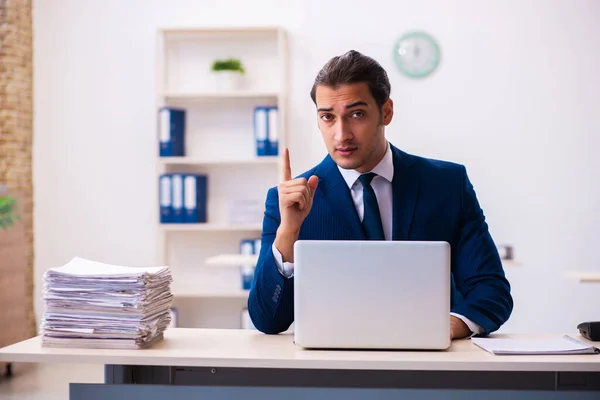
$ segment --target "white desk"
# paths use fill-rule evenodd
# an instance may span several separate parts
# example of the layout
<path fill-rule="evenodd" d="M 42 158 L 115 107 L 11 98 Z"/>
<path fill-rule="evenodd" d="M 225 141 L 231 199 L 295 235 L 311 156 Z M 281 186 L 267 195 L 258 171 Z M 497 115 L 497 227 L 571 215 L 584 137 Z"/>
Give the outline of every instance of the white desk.
<path fill-rule="evenodd" d="M 235 396 L 240 390 L 244 391 L 244 400 L 251 398 L 263 399 L 285 395 L 290 391 L 314 390 L 306 395 L 310 398 L 366 396 L 364 389 L 375 390 L 368 394 L 370 400 L 396 398 L 398 390 L 429 391 L 427 398 L 435 398 L 435 392 L 447 399 L 449 389 L 463 400 L 466 393 L 476 398 L 494 394 L 487 391 L 508 390 L 541 399 L 568 398 L 551 396 L 576 394 L 580 397 L 587 394 L 600 399 L 600 355 L 532 356 L 494 356 L 473 345 L 469 340 L 454 341 L 448 351 L 342 351 L 304 350 L 295 346 L 291 334 L 267 335 L 249 330 L 206 330 L 177 328 L 168 330 L 163 341 L 147 350 L 106 350 L 42 348 L 38 337 L 0 349 L 0 360 L 15 362 L 58 363 L 94 363 L 106 365 L 105 385 L 71 384 L 71 394 L 74 399 L 84 398 L 91 400 L 98 398 L 124 399 L 128 397 L 151 399 L 166 395 L 171 396 L 209 395 L 219 392 L 219 396 Z"/>

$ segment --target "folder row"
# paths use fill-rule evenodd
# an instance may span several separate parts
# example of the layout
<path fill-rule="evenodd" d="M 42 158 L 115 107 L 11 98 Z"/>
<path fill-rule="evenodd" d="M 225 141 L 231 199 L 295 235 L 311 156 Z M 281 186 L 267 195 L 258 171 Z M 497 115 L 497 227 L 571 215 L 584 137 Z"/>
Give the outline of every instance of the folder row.
<path fill-rule="evenodd" d="M 261 245 L 261 241 L 260 237 L 255 239 L 242 239 L 240 242 L 240 254 L 245 255 L 257 255 L 260 253 Z"/>
<path fill-rule="evenodd" d="M 160 157 L 182 157 L 186 155 L 186 110 L 181 108 L 165 107 L 160 107 L 158 114 L 158 123 L 159 153 Z M 253 130 L 255 142 L 255 152 L 257 157 L 266 156 L 277 156 L 279 143 L 279 118 L 277 106 L 259 106 L 254 108 L 253 115 Z"/>
<path fill-rule="evenodd" d="M 259 255 L 261 246 L 261 238 L 255 239 L 245 239 L 241 240 L 240 245 L 240 254 L 245 255 Z M 241 281 L 243 290 L 250 290 L 252 283 L 254 275 L 255 265 L 241 265 Z"/>
<path fill-rule="evenodd" d="M 207 222 L 207 176 L 199 174 L 189 174 L 168 173 L 160 175 L 159 184 L 160 223 L 203 223 Z"/>
<path fill-rule="evenodd" d="M 278 156 L 278 125 L 279 121 L 278 116 L 278 108 L 275 106 L 261 106 L 254 109 L 254 132 L 256 144 L 256 155 L 260 157 L 263 156 Z"/>

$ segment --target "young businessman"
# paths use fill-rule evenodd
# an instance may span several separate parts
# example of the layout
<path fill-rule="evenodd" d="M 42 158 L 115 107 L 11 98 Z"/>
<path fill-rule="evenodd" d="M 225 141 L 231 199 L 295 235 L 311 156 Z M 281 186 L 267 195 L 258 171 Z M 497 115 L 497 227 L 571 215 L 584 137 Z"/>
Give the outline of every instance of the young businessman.
<path fill-rule="evenodd" d="M 390 97 L 390 85 L 386 71 L 374 60 L 354 50 L 329 60 L 317 76 L 310 94 L 317 108 L 318 125 L 329 153 L 320 164 L 294 179 L 290 169 L 289 152 L 284 149 L 284 177 L 279 186 L 267 192 L 261 249 L 248 302 L 249 313 L 255 327 L 264 333 L 275 334 L 287 330 L 294 320 L 293 246 L 296 240 L 409 240 L 446 241 L 451 244 L 452 264 L 451 335 L 453 339 L 496 331 L 512 313 L 513 302 L 496 247 L 488 231 L 484 216 L 464 167 L 458 164 L 428 159 L 405 153 L 387 141 L 384 130 L 393 118 L 393 103 Z"/>

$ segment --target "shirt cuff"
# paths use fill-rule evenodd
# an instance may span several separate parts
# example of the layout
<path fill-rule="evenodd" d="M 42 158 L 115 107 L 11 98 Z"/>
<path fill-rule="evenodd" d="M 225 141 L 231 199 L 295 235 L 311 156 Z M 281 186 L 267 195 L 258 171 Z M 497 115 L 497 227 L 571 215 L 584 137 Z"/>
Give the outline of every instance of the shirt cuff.
<path fill-rule="evenodd" d="M 460 314 L 454 313 L 451 312 L 450 314 L 460 319 L 466 324 L 473 334 L 480 334 L 484 331 L 483 330 L 480 326 L 474 323 L 474 322 Z"/>
<path fill-rule="evenodd" d="M 294 264 L 289 262 L 283 262 L 281 253 L 278 250 L 274 243 L 272 246 L 272 250 L 278 270 L 279 270 L 280 274 L 287 278 L 293 277 L 294 269 Z"/>

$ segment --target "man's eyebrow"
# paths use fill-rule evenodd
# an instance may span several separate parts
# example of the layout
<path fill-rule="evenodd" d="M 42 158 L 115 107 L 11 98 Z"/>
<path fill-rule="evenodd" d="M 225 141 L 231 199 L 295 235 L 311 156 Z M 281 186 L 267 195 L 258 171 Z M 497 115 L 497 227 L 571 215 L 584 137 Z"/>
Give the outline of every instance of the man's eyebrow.
<path fill-rule="evenodd" d="M 346 105 L 345 108 L 348 109 L 358 106 L 364 106 L 368 107 L 368 105 L 366 102 L 362 101 L 356 101 L 356 102 Z M 318 108 L 317 112 L 329 112 L 333 110 L 332 106 L 328 108 Z"/>
<path fill-rule="evenodd" d="M 356 102 L 349 104 L 344 107 L 347 109 L 352 108 L 361 105 L 367 107 L 368 107 L 368 104 L 366 102 L 362 101 L 356 101 Z"/>

